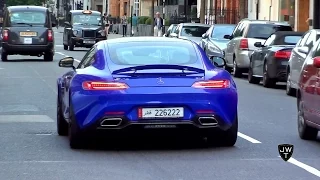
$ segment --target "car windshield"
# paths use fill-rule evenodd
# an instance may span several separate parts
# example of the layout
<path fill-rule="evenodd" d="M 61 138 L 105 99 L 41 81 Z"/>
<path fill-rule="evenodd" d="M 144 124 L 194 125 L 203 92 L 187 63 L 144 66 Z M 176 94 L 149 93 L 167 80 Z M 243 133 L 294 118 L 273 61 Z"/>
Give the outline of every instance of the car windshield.
<path fill-rule="evenodd" d="M 109 49 L 109 53 L 112 61 L 116 64 L 121 65 L 142 65 L 163 64 L 172 64 L 179 65 L 196 63 L 198 59 L 196 53 L 195 49 L 191 43 L 171 42 L 158 42 L 154 41 L 152 42 L 140 42 L 118 43 L 113 43 L 108 45 Z"/>
<path fill-rule="evenodd" d="M 211 36 L 211 38 L 216 39 L 224 39 L 224 35 L 228 34 L 232 34 L 233 30 L 234 30 L 235 26 L 231 26 L 227 25 L 226 26 L 220 25 L 216 26 L 213 29 Z"/>
<path fill-rule="evenodd" d="M 292 31 L 292 28 L 289 26 L 282 25 L 268 24 L 250 24 L 249 29 L 247 34 L 247 38 L 253 38 L 266 39 L 272 34 L 275 32 L 280 31 Z"/>
<path fill-rule="evenodd" d="M 101 25 L 101 17 L 99 15 L 85 14 L 80 14 L 78 15 L 73 15 L 73 20 L 72 18 L 73 25 L 89 24 L 90 25 Z"/>
<path fill-rule="evenodd" d="M 11 25 L 44 25 L 46 22 L 46 13 L 41 11 L 16 11 L 18 12 L 13 12 L 9 14 L 10 18 L 9 18 Z"/>
<path fill-rule="evenodd" d="M 284 43 L 287 44 L 293 45 L 297 44 L 297 43 L 301 38 L 301 36 L 285 36 L 284 39 Z"/>
<path fill-rule="evenodd" d="M 197 37 L 202 37 L 203 34 L 207 32 L 206 31 L 211 27 L 203 26 L 183 26 L 181 32 L 180 36 Z"/>

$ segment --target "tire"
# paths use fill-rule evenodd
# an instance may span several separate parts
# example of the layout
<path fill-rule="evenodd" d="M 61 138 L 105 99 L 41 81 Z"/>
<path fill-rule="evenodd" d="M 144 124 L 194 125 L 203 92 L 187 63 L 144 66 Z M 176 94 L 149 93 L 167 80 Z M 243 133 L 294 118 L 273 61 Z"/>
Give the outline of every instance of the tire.
<path fill-rule="evenodd" d="M 232 73 L 232 68 L 231 68 L 226 65 L 224 68 L 224 69 L 230 73 Z"/>
<path fill-rule="evenodd" d="M 66 50 L 68 50 L 68 46 L 67 45 L 63 45 L 63 49 Z"/>
<path fill-rule="evenodd" d="M 242 72 L 240 68 L 238 68 L 237 64 L 235 59 L 234 58 L 233 65 L 233 76 L 239 78 L 243 77 L 242 76 Z"/>
<path fill-rule="evenodd" d="M 73 109 L 70 105 L 70 123 L 68 131 L 69 145 L 71 149 L 80 149 L 84 147 L 86 142 L 84 138 L 84 134 L 79 127 L 76 122 L 75 117 L 73 111 Z"/>
<path fill-rule="evenodd" d="M 3 52 L 1 54 L 1 60 L 4 62 L 8 61 L 8 57 L 7 53 Z"/>
<path fill-rule="evenodd" d="M 44 55 L 44 61 L 53 61 L 54 54 L 50 52 L 46 52 Z"/>
<path fill-rule="evenodd" d="M 298 114 L 297 118 L 298 122 L 298 130 L 300 138 L 306 140 L 315 140 L 317 138 L 318 130 L 312 127 L 308 126 L 305 122 L 304 114 L 303 109 L 303 104 L 301 100 L 299 98 L 298 103 Z"/>
<path fill-rule="evenodd" d="M 287 76 L 286 89 L 286 94 L 289 96 L 295 96 L 296 94 L 295 89 L 291 88 L 291 83 L 290 79 L 291 75 L 290 77 L 290 72 L 287 72 Z"/>
<path fill-rule="evenodd" d="M 69 39 L 68 44 L 69 51 L 74 51 L 74 43 L 70 37 L 70 41 Z"/>
<path fill-rule="evenodd" d="M 248 76 L 248 82 L 251 84 L 259 84 L 261 80 L 261 78 L 253 76 L 253 74 L 251 66 L 249 67 Z"/>
<path fill-rule="evenodd" d="M 267 64 L 265 62 L 263 72 L 263 86 L 267 88 L 270 88 L 275 86 L 276 85 L 276 81 L 268 76 Z"/>
<path fill-rule="evenodd" d="M 58 135 L 63 136 L 67 136 L 68 134 L 68 132 L 69 124 L 68 124 L 63 116 L 61 107 L 59 98 L 59 94 L 58 96 L 57 99 L 57 129 Z"/>
<path fill-rule="evenodd" d="M 217 136 L 215 135 L 209 135 L 207 138 L 208 141 L 207 142 L 211 145 L 215 145 L 216 142 L 217 144 L 222 146 L 229 147 L 234 146 L 237 140 L 238 134 L 238 116 L 236 116 L 236 118 L 234 122 L 230 128 L 229 129 L 225 131 L 221 131 L 219 134 L 221 139 L 218 139 L 218 141 L 216 141 Z"/>

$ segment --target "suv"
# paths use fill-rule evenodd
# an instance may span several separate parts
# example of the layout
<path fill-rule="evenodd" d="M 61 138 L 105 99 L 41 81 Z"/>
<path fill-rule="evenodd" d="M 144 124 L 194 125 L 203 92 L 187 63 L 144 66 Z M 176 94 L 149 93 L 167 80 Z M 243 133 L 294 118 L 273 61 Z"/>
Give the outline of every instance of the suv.
<path fill-rule="evenodd" d="M 96 43 L 103 40 L 107 40 L 107 35 L 105 32 L 105 28 L 102 17 L 100 12 L 96 11 L 86 10 L 71 10 L 67 16 L 67 21 L 65 22 L 65 26 L 63 36 L 63 42 L 64 50 L 68 50 L 73 51 L 75 47 L 83 47 L 90 48 Z"/>
<path fill-rule="evenodd" d="M 2 50 L 1 57 L 2 61 L 7 61 L 8 55 L 14 55 L 16 54 L 21 55 L 40 56 L 44 55 L 44 61 L 53 61 L 54 51 L 54 34 L 51 28 L 56 26 L 56 24 L 51 22 L 50 12 L 47 8 L 39 6 L 10 6 L 5 9 L 3 25 L 2 34 Z"/>
<path fill-rule="evenodd" d="M 230 73 L 233 68 L 234 76 L 237 77 L 241 77 L 243 73 L 248 72 L 250 62 L 249 58 L 252 52 L 258 48 L 254 46 L 254 43 L 259 42 L 263 43 L 269 36 L 275 32 L 280 31 L 293 31 L 292 27 L 288 23 L 284 23 L 272 21 L 258 20 L 250 20 L 246 19 L 239 22 L 231 35 L 225 35 L 224 38 L 230 40 L 227 45 L 227 47 L 225 50 L 226 68 Z"/>

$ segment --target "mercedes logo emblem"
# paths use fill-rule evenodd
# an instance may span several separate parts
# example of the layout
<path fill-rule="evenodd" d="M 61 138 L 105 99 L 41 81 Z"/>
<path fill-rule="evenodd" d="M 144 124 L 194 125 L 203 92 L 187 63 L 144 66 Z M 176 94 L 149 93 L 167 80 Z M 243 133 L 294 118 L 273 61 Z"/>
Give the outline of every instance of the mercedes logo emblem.
<path fill-rule="evenodd" d="M 160 76 L 158 79 L 157 77 L 158 81 L 157 83 L 160 84 L 164 84 L 164 82 Z"/>

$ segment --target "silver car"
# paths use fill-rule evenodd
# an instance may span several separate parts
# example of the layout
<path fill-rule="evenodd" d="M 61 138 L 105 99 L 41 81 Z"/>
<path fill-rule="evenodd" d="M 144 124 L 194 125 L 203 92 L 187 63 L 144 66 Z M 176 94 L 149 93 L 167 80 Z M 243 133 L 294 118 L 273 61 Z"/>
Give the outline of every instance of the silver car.
<path fill-rule="evenodd" d="M 210 25 L 198 23 L 180 23 L 176 28 L 174 32 L 169 35 L 169 37 L 176 38 L 184 39 L 188 39 L 198 43 L 201 41 L 202 37 L 203 34 L 207 32 L 207 31 L 210 27 Z"/>

